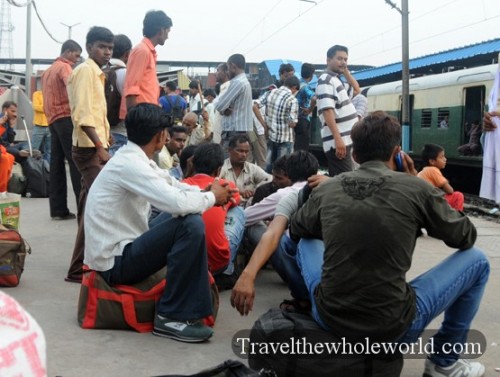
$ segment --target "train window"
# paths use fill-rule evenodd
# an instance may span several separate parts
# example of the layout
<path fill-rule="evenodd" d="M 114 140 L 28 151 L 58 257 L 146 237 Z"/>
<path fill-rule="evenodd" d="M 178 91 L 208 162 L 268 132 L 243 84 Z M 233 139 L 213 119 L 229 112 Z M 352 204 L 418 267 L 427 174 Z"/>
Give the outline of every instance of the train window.
<path fill-rule="evenodd" d="M 422 109 L 421 112 L 421 127 L 424 128 L 430 128 L 432 123 L 432 110 L 430 109 Z"/>
<path fill-rule="evenodd" d="M 449 116 L 450 112 L 448 108 L 439 108 L 438 111 L 438 116 L 437 127 L 445 129 L 448 128 L 449 122 Z"/>

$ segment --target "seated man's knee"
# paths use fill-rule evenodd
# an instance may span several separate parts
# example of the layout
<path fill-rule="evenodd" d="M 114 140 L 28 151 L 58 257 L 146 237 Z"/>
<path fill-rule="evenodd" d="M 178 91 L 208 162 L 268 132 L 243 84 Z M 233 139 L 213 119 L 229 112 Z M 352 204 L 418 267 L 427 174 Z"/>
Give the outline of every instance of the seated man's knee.
<path fill-rule="evenodd" d="M 202 218 L 200 214 L 191 214 L 183 217 L 181 219 L 182 222 L 184 227 L 186 227 L 193 236 L 204 236 L 205 234 L 205 226 Z"/>

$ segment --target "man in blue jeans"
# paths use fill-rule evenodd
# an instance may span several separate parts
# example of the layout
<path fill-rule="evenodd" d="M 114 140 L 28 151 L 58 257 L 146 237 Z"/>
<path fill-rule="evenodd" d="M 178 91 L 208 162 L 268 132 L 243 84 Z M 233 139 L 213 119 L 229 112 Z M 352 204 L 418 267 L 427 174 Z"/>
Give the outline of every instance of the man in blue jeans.
<path fill-rule="evenodd" d="M 213 330 L 202 323 L 201 319 L 212 314 L 211 297 L 209 287 L 207 257 L 204 226 L 200 213 L 215 205 L 225 205 L 231 198 L 234 191 L 216 181 L 202 191 L 197 187 L 180 183 L 152 161 L 154 153 L 162 148 L 168 140 L 169 118 L 159 106 L 152 104 L 142 103 L 129 109 L 125 121 L 129 141 L 104 167 L 91 186 L 88 196 L 85 214 L 85 254 L 84 263 L 91 269 L 99 272 L 109 284 L 133 284 L 141 281 L 158 271 L 166 265 L 168 283 L 162 296 L 157 304 L 153 334 L 186 342 L 203 342 L 212 336 Z M 148 220 L 152 205 L 167 213 L 158 216 L 148 227 Z"/>
<path fill-rule="evenodd" d="M 459 344 L 465 343 L 471 323 L 478 309 L 489 273 L 489 264 L 484 254 L 473 246 L 477 236 L 475 227 L 463 213 L 451 209 L 443 197 L 428 184 L 418 181 L 412 160 L 405 153 L 403 163 L 407 174 L 396 172 L 395 155 L 400 152 L 401 129 L 396 119 L 380 110 L 369 115 L 352 128 L 353 158 L 362 165 L 359 170 L 340 175 L 322 182 L 298 211 L 297 197 L 284 197 L 270 227 L 271 234 L 262 237 L 269 247 L 258 247 L 236 285 L 231 300 L 240 313 L 247 314 L 253 304 L 255 270 L 261 267 L 261 260 L 272 255 L 272 247 L 280 246 L 273 258 L 279 261 L 275 267 L 289 284 L 299 309 L 309 300 L 312 306 L 312 315 L 320 326 L 338 336 L 354 341 L 368 337 L 372 342 L 414 343 L 429 323 L 443 311 L 445 318 L 434 338 L 434 353 L 426 360 L 424 376 L 428 377 L 457 375 L 468 377 L 484 376 L 485 367 L 480 363 L 459 359 L 459 355 L 442 353 L 444 343 Z M 449 246 L 459 249 L 435 267 L 407 284 L 405 276 L 410 267 L 417 236 L 424 227 L 429 235 L 442 240 Z M 298 245 L 287 237 L 280 238 L 278 233 L 286 228 L 289 221 L 291 238 L 300 239 Z"/>

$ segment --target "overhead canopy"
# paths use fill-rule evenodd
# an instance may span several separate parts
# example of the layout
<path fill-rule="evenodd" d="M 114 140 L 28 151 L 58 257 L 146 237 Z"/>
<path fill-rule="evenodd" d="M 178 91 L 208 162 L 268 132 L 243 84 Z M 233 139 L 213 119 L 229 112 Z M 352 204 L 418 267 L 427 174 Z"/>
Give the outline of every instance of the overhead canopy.
<path fill-rule="evenodd" d="M 420 75 L 438 73 L 459 68 L 466 68 L 495 63 L 500 49 L 500 38 L 436 53 L 412 59 L 409 62 L 410 73 L 413 75 Z M 353 75 L 362 85 L 369 85 L 382 82 L 393 81 L 401 79 L 402 62 L 396 63 L 374 68 L 354 72 Z"/>

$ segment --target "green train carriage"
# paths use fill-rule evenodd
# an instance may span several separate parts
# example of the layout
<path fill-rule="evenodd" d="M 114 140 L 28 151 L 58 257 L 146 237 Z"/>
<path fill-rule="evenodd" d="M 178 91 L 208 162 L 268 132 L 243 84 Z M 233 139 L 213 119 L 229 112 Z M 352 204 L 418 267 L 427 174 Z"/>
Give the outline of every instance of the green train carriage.
<path fill-rule="evenodd" d="M 470 157 L 460 156 L 457 151 L 457 147 L 468 142 L 467 127 L 471 125 L 473 121 L 482 120 L 483 112 L 498 68 L 497 64 L 484 66 L 415 78 L 410 80 L 410 152 L 417 157 L 424 144 L 429 143 L 441 144 L 446 150 L 447 157 L 454 162 L 477 166 L 481 165 L 481 157 Z M 373 86 L 367 89 L 368 105 L 369 111 L 384 110 L 395 116 L 401 121 L 401 104 L 402 82 L 398 81 Z M 441 128 L 440 123 L 448 116 L 448 128 Z"/>

